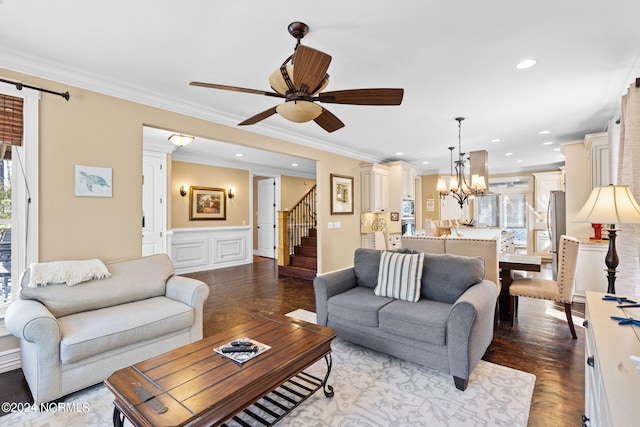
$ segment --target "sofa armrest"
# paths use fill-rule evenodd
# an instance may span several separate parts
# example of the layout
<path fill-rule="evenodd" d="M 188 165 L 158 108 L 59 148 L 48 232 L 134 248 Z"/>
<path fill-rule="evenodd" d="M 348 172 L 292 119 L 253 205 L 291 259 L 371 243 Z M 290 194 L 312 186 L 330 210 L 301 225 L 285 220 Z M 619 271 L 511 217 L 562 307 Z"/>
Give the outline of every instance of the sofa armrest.
<path fill-rule="evenodd" d="M 57 347 L 61 338 L 61 334 L 57 320 L 43 304 L 34 300 L 15 300 L 9 307 L 5 315 L 5 326 L 11 333 L 20 339 L 40 345 L 51 346 Z"/>
<path fill-rule="evenodd" d="M 173 275 L 167 280 L 166 289 L 166 296 L 174 300 L 182 302 L 193 307 L 202 307 L 209 294 L 209 288 L 205 283 L 199 280 L 182 276 Z"/>
<path fill-rule="evenodd" d="M 182 276 L 177 276 L 173 275 L 167 280 L 166 289 L 166 297 L 176 300 L 193 307 L 194 311 L 194 322 L 190 329 L 190 339 L 192 343 L 203 338 L 203 306 L 209 294 L 209 287 L 203 282 L 199 280 Z"/>
<path fill-rule="evenodd" d="M 460 378 L 468 379 L 470 373 L 486 351 L 493 338 L 493 334 L 495 310 L 498 294 L 497 287 L 492 281 L 485 280 L 467 289 L 452 306 L 449 313 L 447 332 L 447 344 L 450 362 L 450 371 L 453 376 Z"/>
<path fill-rule="evenodd" d="M 355 270 L 352 266 L 347 268 L 326 273 L 316 276 L 313 283 L 315 295 L 317 323 L 322 326 L 326 326 L 328 319 L 328 307 L 327 305 L 328 299 L 335 295 L 342 293 L 357 286 L 357 280 L 355 274 Z"/>

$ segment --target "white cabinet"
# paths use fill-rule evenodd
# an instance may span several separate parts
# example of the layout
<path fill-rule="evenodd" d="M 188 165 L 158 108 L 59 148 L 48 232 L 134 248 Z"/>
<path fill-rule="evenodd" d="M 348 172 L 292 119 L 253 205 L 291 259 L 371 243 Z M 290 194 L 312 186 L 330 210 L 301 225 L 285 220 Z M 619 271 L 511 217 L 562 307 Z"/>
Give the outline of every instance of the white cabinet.
<path fill-rule="evenodd" d="M 534 173 L 535 187 L 535 210 L 538 212 L 542 212 L 546 215 L 548 207 L 550 192 L 558 190 L 563 191 L 564 189 L 564 177 L 562 171 L 556 171 L 552 172 Z"/>
<path fill-rule="evenodd" d="M 609 317 L 614 316 L 640 318 L 640 308 L 624 309 L 617 308 L 617 301 L 606 301 L 602 299 L 605 294 L 597 292 L 586 291 L 585 352 L 585 404 L 584 425 L 591 427 L 618 427 L 637 426 L 640 419 L 640 406 L 637 401 L 640 394 L 640 374 L 636 368 L 636 363 L 628 356 L 640 356 L 640 342 L 637 336 L 637 327 L 630 325 L 620 325 Z"/>
<path fill-rule="evenodd" d="M 402 161 L 396 161 L 383 164 L 389 168 L 389 195 L 390 199 L 389 204 L 389 209 L 393 212 L 402 212 L 402 200 L 415 200 L 415 166 Z"/>
<path fill-rule="evenodd" d="M 608 249 L 608 243 L 591 242 L 587 239 L 581 239 L 575 282 L 575 286 L 574 301 L 584 303 L 586 291 L 606 292 L 608 284 L 605 261 L 606 254 Z"/>
<path fill-rule="evenodd" d="M 585 135 L 585 146 L 590 152 L 591 159 L 592 187 L 604 186 L 610 184 L 609 157 L 608 135 L 605 131 L 604 133 L 591 134 Z"/>
<path fill-rule="evenodd" d="M 390 210 L 389 201 L 389 167 L 378 164 L 367 164 L 361 166 L 361 206 L 362 212 L 385 212 Z"/>
<path fill-rule="evenodd" d="M 545 230 L 537 230 L 535 236 L 535 254 L 545 258 L 551 258 L 550 249 L 551 251 L 551 242 L 549 232 Z"/>

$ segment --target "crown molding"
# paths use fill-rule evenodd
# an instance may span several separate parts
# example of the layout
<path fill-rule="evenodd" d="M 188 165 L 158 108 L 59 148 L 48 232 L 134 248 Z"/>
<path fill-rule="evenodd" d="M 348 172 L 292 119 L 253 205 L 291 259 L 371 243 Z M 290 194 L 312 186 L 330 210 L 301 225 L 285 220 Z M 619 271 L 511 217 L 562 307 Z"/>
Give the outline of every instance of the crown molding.
<path fill-rule="evenodd" d="M 204 106 L 165 96 L 118 80 L 106 78 L 105 76 L 83 74 L 57 63 L 46 61 L 14 51 L 0 48 L 0 55 L 3 59 L 2 68 L 63 84 L 91 91 L 145 105 L 217 123 L 231 127 L 236 127 L 238 122 L 244 119 Z M 287 132 L 273 126 L 264 123 L 251 126 L 251 132 L 323 151 L 371 163 L 383 162 L 383 159 L 353 150 L 347 149 L 342 146 L 306 136 L 293 132 Z"/>

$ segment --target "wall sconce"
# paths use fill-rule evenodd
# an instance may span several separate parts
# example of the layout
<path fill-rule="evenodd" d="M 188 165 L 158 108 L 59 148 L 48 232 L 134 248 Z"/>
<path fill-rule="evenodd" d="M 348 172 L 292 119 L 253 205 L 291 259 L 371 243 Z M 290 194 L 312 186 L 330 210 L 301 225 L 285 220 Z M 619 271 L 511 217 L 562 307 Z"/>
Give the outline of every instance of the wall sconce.
<path fill-rule="evenodd" d="M 180 188 L 179 190 L 182 197 L 185 197 L 187 194 L 189 186 L 188 184 L 183 184 Z"/>
<path fill-rule="evenodd" d="M 227 190 L 227 195 L 229 199 L 233 199 L 234 198 L 236 194 L 235 192 L 235 188 L 232 187 Z"/>

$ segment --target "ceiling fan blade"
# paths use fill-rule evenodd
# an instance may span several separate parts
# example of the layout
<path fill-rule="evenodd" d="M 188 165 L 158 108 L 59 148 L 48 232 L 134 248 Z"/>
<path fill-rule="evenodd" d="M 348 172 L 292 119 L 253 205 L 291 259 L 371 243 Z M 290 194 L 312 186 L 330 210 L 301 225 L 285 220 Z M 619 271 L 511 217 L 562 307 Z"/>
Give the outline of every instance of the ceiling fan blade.
<path fill-rule="evenodd" d="M 245 88 L 233 86 L 214 84 L 210 83 L 198 82 L 190 82 L 189 84 L 193 86 L 225 90 L 239 92 L 255 94 L 284 98 L 285 96 L 274 92 L 270 92 L 259 90 Z"/>
<path fill-rule="evenodd" d="M 345 126 L 343 122 L 339 119 L 336 116 L 326 109 L 323 109 L 323 112 L 316 118 L 313 120 L 321 127 L 328 132 L 332 132 L 341 128 Z"/>
<path fill-rule="evenodd" d="M 347 104 L 360 105 L 400 105 L 403 98 L 404 89 L 377 88 L 375 89 L 358 89 L 334 91 L 320 93 L 317 98 L 318 101 L 325 103 Z"/>
<path fill-rule="evenodd" d="M 275 114 L 276 114 L 276 107 L 272 107 L 268 109 L 251 117 L 240 123 L 239 122 L 239 126 L 247 125 L 251 125 L 263 120 Z"/>
<path fill-rule="evenodd" d="M 294 70 L 293 81 L 296 89 L 300 90 L 303 85 L 306 86 L 305 92 L 310 93 L 322 83 L 331 61 L 331 56 L 318 50 L 303 45 L 299 45 L 296 50 L 294 61 Z"/>

